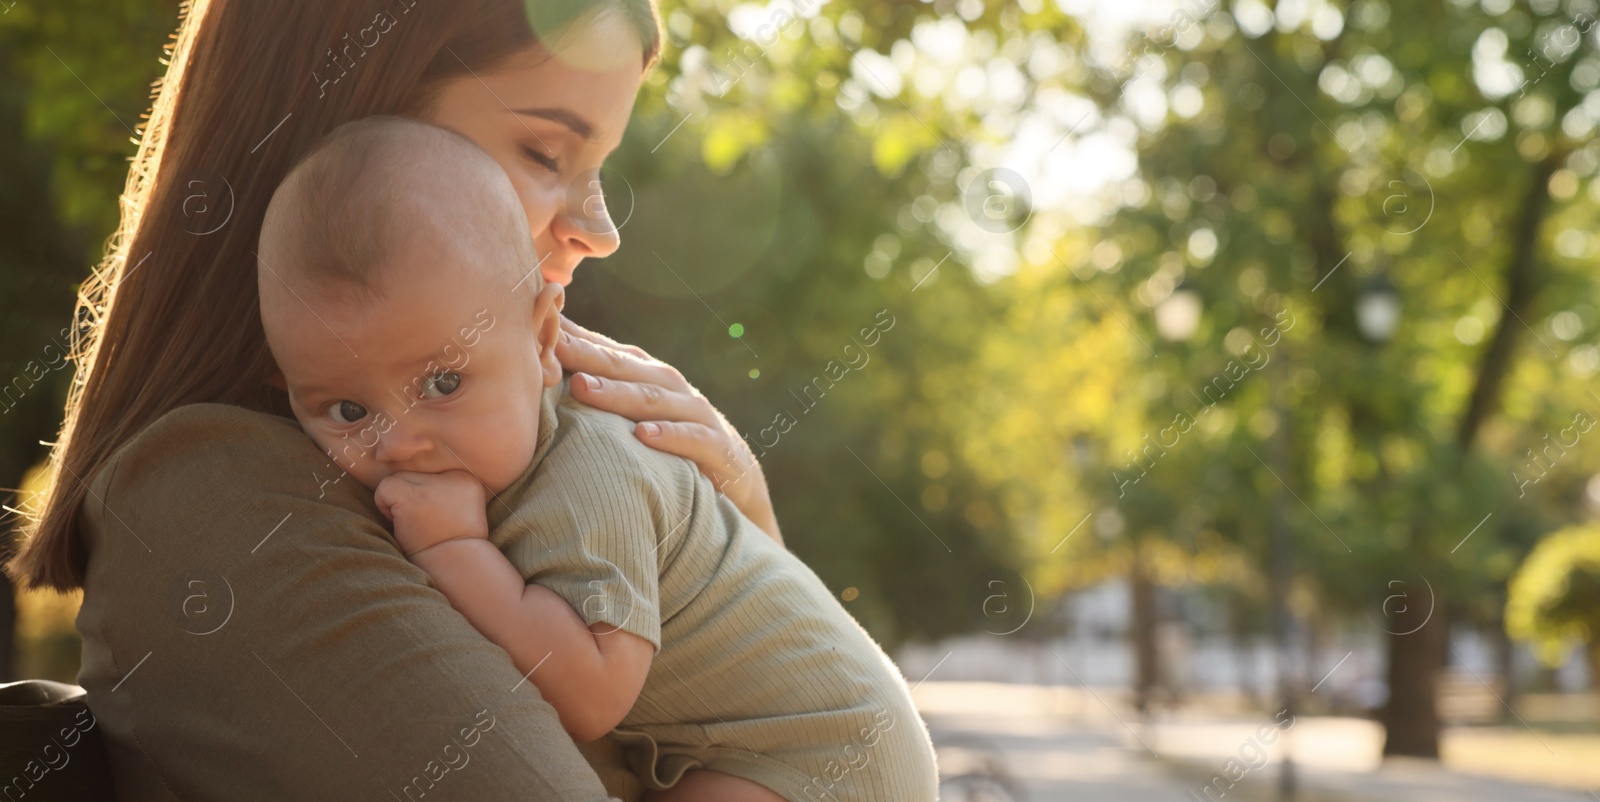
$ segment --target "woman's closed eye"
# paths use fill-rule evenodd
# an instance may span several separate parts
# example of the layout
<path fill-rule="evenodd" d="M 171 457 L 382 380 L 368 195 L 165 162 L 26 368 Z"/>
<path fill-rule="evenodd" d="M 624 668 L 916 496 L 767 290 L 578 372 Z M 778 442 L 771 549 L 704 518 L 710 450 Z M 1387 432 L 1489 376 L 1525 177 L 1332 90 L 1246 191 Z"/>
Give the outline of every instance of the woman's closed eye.
<path fill-rule="evenodd" d="M 435 374 L 425 379 L 422 384 L 422 395 L 427 398 L 442 398 L 457 392 L 462 382 L 462 375 L 458 372 L 451 371 Z"/>
<path fill-rule="evenodd" d="M 342 400 L 330 404 L 327 413 L 329 418 L 336 423 L 346 425 L 356 423 L 366 417 L 367 411 L 361 404 L 348 400 Z"/>
<path fill-rule="evenodd" d="M 521 149 L 524 156 L 541 167 L 550 171 L 559 173 L 561 166 L 560 160 L 555 156 L 545 151 L 542 147 L 522 145 Z"/>

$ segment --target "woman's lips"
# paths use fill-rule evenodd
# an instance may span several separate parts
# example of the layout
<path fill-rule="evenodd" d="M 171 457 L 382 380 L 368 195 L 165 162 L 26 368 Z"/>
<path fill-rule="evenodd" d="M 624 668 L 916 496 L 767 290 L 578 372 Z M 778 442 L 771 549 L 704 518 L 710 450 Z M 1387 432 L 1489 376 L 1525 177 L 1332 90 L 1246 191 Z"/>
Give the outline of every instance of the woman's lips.
<path fill-rule="evenodd" d="M 574 277 L 577 265 L 561 266 L 547 264 L 540 269 L 546 280 L 564 287 L 569 286 Z"/>

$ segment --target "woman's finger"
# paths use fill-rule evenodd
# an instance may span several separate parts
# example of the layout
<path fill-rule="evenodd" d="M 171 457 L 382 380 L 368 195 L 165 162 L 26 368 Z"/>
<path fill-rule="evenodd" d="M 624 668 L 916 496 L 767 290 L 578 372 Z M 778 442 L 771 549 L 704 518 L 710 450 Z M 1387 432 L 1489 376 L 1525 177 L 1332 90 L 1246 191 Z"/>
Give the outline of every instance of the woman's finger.
<path fill-rule="evenodd" d="M 636 347 L 624 345 L 563 318 L 556 354 L 565 369 L 575 374 L 570 384 L 572 395 L 582 403 L 637 421 L 636 436 L 653 448 L 692 460 L 704 475 L 748 517 L 781 544 L 781 538 L 763 471 L 746 443 L 707 400 L 680 372 Z"/>
<path fill-rule="evenodd" d="M 635 428 L 636 435 L 653 448 L 686 458 L 695 463 L 719 489 L 735 479 L 740 470 L 718 451 L 714 443 L 722 438 L 719 430 L 700 423 L 668 420 L 654 420 L 638 423 Z"/>
<path fill-rule="evenodd" d="M 708 426 L 702 424 L 663 420 L 641 422 L 635 426 L 635 433 L 645 444 L 662 451 L 689 459 L 711 482 L 718 492 L 725 496 L 758 527 L 782 546 L 783 538 L 774 514 L 764 472 L 744 442 L 722 425 Z"/>
<path fill-rule="evenodd" d="M 605 379 L 658 385 L 670 390 L 690 395 L 699 395 L 677 370 L 666 364 L 648 357 L 642 357 L 568 335 L 558 342 L 556 354 L 565 369 L 574 373 L 585 373 Z"/>
<path fill-rule="evenodd" d="M 649 354 L 639 347 L 629 344 L 621 343 L 607 336 L 581 326 L 562 315 L 560 322 L 562 331 L 573 337 L 635 356 L 647 360 L 654 360 Z"/>
<path fill-rule="evenodd" d="M 578 361 L 593 357 L 599 361 L 598 368 L 616 368 L 616 375 L 607 373 L 602 369 L 593 372 L 619 379 L 651 381 L 677 391 L 696 396 L 701 395 L 682 375 L 676 368 L 656 358 L 637 346 L 620 343 L 602 334 L 587 329 L 561 317 L 563 332 L 570 336 L 563 339 Z M 644 367 L 633 366 L 639 370 L 648 370 L 640 380 L 629 374 L 624 356 L 638 360 Z M 564 349 L 558 344 L 558 359 Z M 595 350 L 584 350 L 585 345 L 593 346 Z M 583 369 L 569 366 L 569 370 L 577 371 Z"/>
<path fill-rule="evenodd" d="M 675 391 L 650 382 L 639 382 L 611 379 L 585 373 L 574 374 L 570 386 L 572 395 L 584 404 L 617 414 L 634 421 L 665 420 L 699 424 L 707 427 L 720 426 L 721 419 L 704 397 Z"/>

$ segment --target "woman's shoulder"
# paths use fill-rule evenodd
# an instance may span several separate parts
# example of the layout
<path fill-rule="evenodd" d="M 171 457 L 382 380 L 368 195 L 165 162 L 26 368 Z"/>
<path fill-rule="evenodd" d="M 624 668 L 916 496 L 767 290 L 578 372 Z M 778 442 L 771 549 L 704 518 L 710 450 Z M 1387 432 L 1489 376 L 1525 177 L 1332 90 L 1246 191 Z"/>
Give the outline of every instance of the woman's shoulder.
<path fill-rule="evenodd" d="M 89 482 L 89 505 L 104 505 L 114 497 L 167 498 L 221 485 L 261 492 L 287 492 L 318 497 L 329 482 L 337 482 L 341 473 L 290 418 L 227 404 L 202 403 L 181 406 L 166 413 L 122 445 L 101 465 Z"/>
<path fill-rule="evenodd" d="M 167 443 L 195 443 L 197 437 L 206 442 L 250 441 L 284 439 L 304 436 L 295 421 L 278 415 L 224 403 L 197 403 L 178 407 L 169 411 L 138 433 L 113 454 L 112 459 L 142 452 Z"/>
<path fill-rule="evenodd" d="M 371 795 L 375 782 L 406 782 L 431 759 L 441 766 L 436 738 L 482 722 L 470 759 L 489 768 L 450 774 L 450 788 L 465 799 L 512 799 L 532 788 L 537 798 L 571 800 L 604 799 L 600 783 L 574 750 L 552 709 L 527 687 L 509 696 L 519 674 L 501 649 L 483 638 L 396 548 L 365 488 L 341 474 L 292 421 L 236 407 L 202 403 L 173 410 L 143 429 L 106 463 L 86 504 L 84 533 L 90 554 L 77 626 L 83 637 L 83 664 L 78 676 L 100 727 L 125 761 L 119 765 L 118 783 L 156 777 L 189 800 L 352 799 Z"/>

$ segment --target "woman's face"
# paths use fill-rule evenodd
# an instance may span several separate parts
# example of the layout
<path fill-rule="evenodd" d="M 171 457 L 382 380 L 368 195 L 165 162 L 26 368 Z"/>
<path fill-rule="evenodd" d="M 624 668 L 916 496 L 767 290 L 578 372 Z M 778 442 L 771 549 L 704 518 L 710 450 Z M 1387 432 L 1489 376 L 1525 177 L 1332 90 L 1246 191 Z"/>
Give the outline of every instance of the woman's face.
<path fill-rule="evenodd" d="M 539 45 L 522 52 L 494 71 L 468 75 L 444 84 L 423 120 L 465 134 L 489 153 L 507 173 L 526 211 L 545 280 L 566 286 L 583 258 L 610 256 L 620 244 L 617 229 L 606 210 L 598 173 L 606 157 L 620 144 L 643 76 L 643 43 L 621 14 L 605 14 L 583 23 L 549 49 Z"/>

